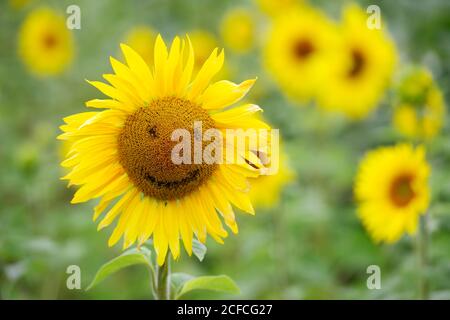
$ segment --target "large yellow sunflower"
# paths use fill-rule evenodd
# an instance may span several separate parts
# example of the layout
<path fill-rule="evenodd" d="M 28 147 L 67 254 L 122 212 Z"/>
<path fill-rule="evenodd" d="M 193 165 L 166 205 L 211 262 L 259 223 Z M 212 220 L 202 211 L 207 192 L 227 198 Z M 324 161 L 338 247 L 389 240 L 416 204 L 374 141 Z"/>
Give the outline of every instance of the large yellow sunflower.
<path fill-rule="evenodd" d="M 340 28 L 340 36 L 335 48 L 330 46 L 329 50 L 334 53 L 325 68 L 318 98 L 318 104 L 327 110 L 336 110 L 356 119 L 364 117 L 375 108 L 382 98 L 392 76 L 396 59 L 396 51 L 393 43 L 387 34 L 384 23 L 381 29 L 369 29 L 367 25 L 368 15 L 356 5 L 350 5 L 345 8 L 343 22 Z"/>
<path fill-rule="evenodd" d="M 19 37 L 19 54 L 26 65 L 33 73 L 40 75 L 54 75 L 63 72 L 72 60 L 74 48 L 72 33 L 67 29 L 64 16 L 48 8 L 40 8 L 30 13 L 24 22 L 20 30 Z"/>
<path fill-rule="evenodd" d="M 274 78 L 284 92 L 289 96 L 303 102 L 307 101 L 315 95 L 319 84 L 323 81 L 321 73 L 323 63 L 325 62 L 335 38 L 332 22 L 324 15 L 320 12 L 310 7 L 302 6 L 292 9 L 277 17 L 274 21 L 264 49 L 264 59 L 266 67 L 272 74 Z"/>
<path fill-rule="evenodd" d="M 269 130 L 269 126 L 255 117 L 260 108 L 255 105 L 245 105 L 229 108 L 245 96 L 255 80 L 248 80 L 238 84 L 223 80 L 211 84 L 210 81 L 220 69 L 224 60 L 224 53 L 215 48 L 195 77 L 191 76 L 194 65 L 194 51 L 190 42 L 174 38 L 169 52 L 162 38 L 158 36 L 155 43 L 154 65 L 150 68 L 135 51 L 126 45 L 121 45 L 126 65 L 111 57 L 112 67 L 115 73 L 103 75 L 110 84 L 96 81 L 88 82 L 111 98 L 90 100 L 85 105 L 106 110 L 79 113 L 65 118 L 65 124 L 60 128 L 65 132 L 58 138 L 73 141 L 68 157 L 61 165 L 71 167 L 72 171 L 62 179 L 69 179 L 69 185 L 81 185 L 71 203 L 84 202 L 94 198 L 101 198 L 94 211 L 94 221 L 106 211 L 98 226 L 99 230 L 105 228 L 118 218 L 117 224 L 109 240 L 110 247 L 124 237 L 124 249 L 136 242 L 140 245 L 152 236 L 158 263 L 162 265 L 169 249 L 175 259 L 180 255 L 179 237 L 187 252 L 192 254 L 192 240 L 194 235 L 203 243 L 208 234 L 221 244 L 227 235 L 219 215 L 235 234 L 238 230 L 232 205 L 250 214 L 255 214 L 248 196 L 248 185 L 246 177 L 257 177 L 262 164 L 252 152 L 236 147 L 235 153 L 245 161 L 233 163 L 209 163 L 205 162 L 177 165 L 172 160 L 171 154 L 176 143 L 170 138 L 175 129 L 184 129 L 193 135 L 190 143 L 205 145 L 206 141 L 193 130 L 193 123 L 201 120 L 204 133 L 209 129 L 255 128 Z M 229 144 L 226 139 L 224 148 Z"/>
<path fill-rule="evenodd" d="M 397 93 L 397 102 L 394 110 L 393 121 L 394 127 L 402 134 L 410 138 L 425 140 L 431 139 L 438 134 L 444 123 L 446 108 L 442 92 L 434 82 L 431 74 L 428 70 L 421 68 L 411 70 L 400 83 Z"/>
<path fill-rule="evenodd" d="M 430 170 L 425 158 L 425 151 L 423 147 L 414 148 L 406 143 L 390 147 L 383 147 L 368 153 L 362 161 L 355 182 L 355 195 L 358 202 L 358 214 L 367 230 L 376 242 L 384 241 L 390 243 L 397 241 L 405 232 L 412 234 L 416 231 L 420 213 L 424 214 L 429 204 L 429 190 L 428 181 Z"/>

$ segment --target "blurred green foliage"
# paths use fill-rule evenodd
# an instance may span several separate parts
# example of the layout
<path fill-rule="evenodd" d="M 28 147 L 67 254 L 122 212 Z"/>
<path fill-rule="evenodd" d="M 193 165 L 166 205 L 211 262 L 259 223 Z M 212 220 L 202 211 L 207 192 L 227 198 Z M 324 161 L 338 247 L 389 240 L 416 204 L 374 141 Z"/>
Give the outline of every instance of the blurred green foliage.
<path fill-rule="evenodd" d="M 81 266 L 83 290 L 90 283 L 99 267 L 108 260 L 120 254 L 120 247 L 107 248 L 107 239 L 112 229 L 98 233 L 91 217 L 93 204 L 69 205 L 74 189 L 67 189 L 59 177 L 65 173 L 60 166 L 61 145 L 56 139 L 63 116 L 83 111 L 85 101 L 99 96 L 83 79 L 98 79 L 110 70 L 108 56 L 120 57 L 119 44 L 132 26 L 144 24 L 151 26 L 168 38 L 195 29 L 206 29 L 218 34 L 220 19 L 228 9 L 237 6 L 256 8 L 252 1 L 178 0 L 131 1 L 107 0 L 90 1 L 86 0 L 40 1 L 35 0 L 20 9 L 12 9 L 5 0 L 0 3 L 0 299 L 151 299 L 148 272 L 138 266 L 123 270 L 88 292 L 66 289 L 66 267 L 72 264 Z M 401 139 L 390 126 L 391 106 L 386 102 L 369 119 L 358 123 L 323 114 L 315 108 L 300 108 L 284 98 L 261 67 L 260 50 L 256 49 L 248 55 L 236 56 L 227 51 L 227 58 L 237 72 L 231 80 L 238 82 L 252 76 L 260 77 L 255 89 L 261 93 L 253 99 L 265 109 L 265 115 L 275 128 L 280 128 L 291 163 L 298 175 L 298 180 L 285 189 L 279 206 L 270 210 L 257 210 L 256 217 L 240 214 L 238 218 L 240 232 L 220 245 L 208 238 L 208 252 L 203 263 L 184 254 L 173 266 L 174 271 L 200 275 L 227 274 L 239 284 L 242 294 L 237 297 L 207 292 L 187 294 L 189 298 L 221 298 L 330 299 L 415 298 L 417 289 L 417 265 L 414 239 L 405 237 L 397 244 L 390 246 L 372 244 L 356 216 L 352 193 L 352 184 L 357 165 L 365 151 L 377 146 L 395 143 Z M 418 63 L 428 66 L 448 98 L 450 49 L 450 4 L 447 0 L 415 1 L 411 0 L 391 1 L 375 1 L 380 7 L 396 42 L 403 64 Z M 76 57 L 70 69 L 61 76 L 52 78 L 37 78 L 29 74 L 17 56 L 17 36 L 20 25 L 27 13 L 45 3 L 63 13 L 68 5 L 75 4 L 81 7 L 82 29 L 73 31 L 76 42 Z M 450 298 L 450 154 L 449 133 L 447 129 L 427 147 L 432 167 L 431 241 L 429 274 L 433 298 Z M 373 264 L 380 265 L 382 273 L 382 290 L 368 290 L 366 286 L 366 268 Z M 310 1 L 336 18 L 345 1 Z M 268 19 L 261 14 L 261 37 Z"/>

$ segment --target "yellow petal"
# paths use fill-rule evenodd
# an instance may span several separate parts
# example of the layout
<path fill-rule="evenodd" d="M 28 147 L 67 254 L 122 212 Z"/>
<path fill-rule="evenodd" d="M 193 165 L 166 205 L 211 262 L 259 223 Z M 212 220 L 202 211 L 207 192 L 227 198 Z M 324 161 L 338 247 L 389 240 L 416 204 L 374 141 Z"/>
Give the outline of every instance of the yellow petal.
<path fill-rule="evenodd" d="M 87 179 L 85 184 L 76 192 L 71 202 L 72 204 L 84 202 L 89 200 L 100 196 L 106 192 L 112 183 L 124 173 L 122 167 L 113 165 L 105 168 L 92 175 Z"/>
<path fill-rule="evenodd" d="M 128 223 L 133 215 L 135 209 L 140 202 L 140 195 L 136 194 L 131 200 L 129 204 L 125 207 L 124 206 L 123 212 L 120 217 L 118 222 L 113 232 L 108 241 L 108 246 L 112 246 L 116 244 L 119 240 L 123 234 L 126 228 Z"/>
<path fill-rule="evenodd" d="M 245 212 L 249 213 L 253 215 L 255 214 L 253 207 L 249 198 L 248 194 L 236 190 L 231 187 L 227 182 L 222 180 L 217 180 L 219 181 L 218 186 L 219 188 L 226 197 L 231 202 L 237 207 Z"/>
<path fill-rule="evenodd" d="M 106 84 L 102 82 L 96 81 L 92 81 L 86 80 L 88 83 L 95 87 L 104 94 L 125 104 L 126 105 L 130 106 L 131 110 L 131 106 L 136 107 L 133 101 L 125 94 L 112 86 Z"/>
<path fill-rule="evenodd" d="M 186 214 L 186 217 L 190 218 L 190 222 L 194 229 L 195 233 L 197 237 L 200 242 L 205 243 L 206 241 L 206 227 L 204 223 L 203 224 L 203 220 L 198 214 L 197 205 L 194 199 L 193 198 L 188 196 L 183 199 L 184 206 Z"/>
<path fill-rule="evenodd" d="M 210 192 L 205 187 L 201 187 L 199 191 L 199 198 L 203 205 L 205 217 L 208 222 L 212 232 L 216 233 L 220 237 L 226 237 L 229 235 L 223 227 L 222 223 L 217 214 L 214 201 L 212 199 Z"/>
<path fill-rule="evenodd" d="M 154 79 L 153 81 L 153 76 L 147 64 L 138 53 L 125 44 L 121 44 L 120 46 L 124 55 L 128 65 L 133 72 L 139 77 L 142 82 L 141 85 L 145 86 L 145 89 L 148 90 L 150 96 L 152 94 L 152 90 Z"/>
<path fill-rule="evenodd" d="M 188 94 L 188 99 L 192 100 L 197 102 L 198 97 L 202 94 L 209 84 L 212 78 L 219 72 L 222 67 L 224 59 L 224 53 L 223 49 L 217 56 L 218 49 L 217 48 L 213 50 L 210 56 L 206 61 L 198 73 L 195 79 L 192 83 L 190 90 Z"/>
<path fill-rule="evenodd" d="M 159 216 L 158 218 L 158 222 L 156 226 L 154 231 L 153 240 L 155 251 L 157 255 L 157 261 L 158 265 L 163 265 L 167 254 L 168 246 L 168 240 L 165 232 L 163 215 L 164 215 L 163 209 L 164 203 L 159 203 L 157 207 L 157 211 Z"/>
<path fill-rule="evenodd" d="M 95 206 L 94 210 L 93 221 L 95 222 L 100 215 L 106 208 L 110 203 L 111 203 L 112 199 L 108 199 L 103 197 L 97 206 Z"/>
<path fill-rule="evenodd" d="M 122 110 L 126 112 L 134 111 L 132 106 L 128 106 L 121 102 L 116 100 L 108 99 L 93 99 L 91 100 L 90 100 L 85 103 L 87 107 L 98 108 L 104 108 Z"/>
<path fill-rule="evenodd" d="M 164 212 L 164 225 L 168 239 L 170 250 L 172 253 L 174 259 L 178 258 L 180 253 L 179 240 L 179 222 L 178 215 L 180 214 L 179 210 L 179 206 L 177 205 L 176 201 L 171 201 L 167 203 Z"/>
<path fill-rule="evenodd" d="M 165 96 L 167 92 L 166 85 L 167 81 L 166 80 L 166 71 L 167 59 L 168 55 L 167 48 L 161 36 L 162 35 L 158 35 L 155 42 L 154 54 L 155 72 L 155 85 L 158 89 L 157 88 L 157 92 L 159 96 Z"/>
<path fill-rule="evenodd" d="M 166 80 L 165 87 L 169 93 L 173 93 L 175 88 L 175 83 L 179 82 L 179 77 L 175 73 L 178 64 L 180 59 L 180 45 L 181 45 L 179 37 L 175 37 L 172 44 L 168 58 L 166 67 L 165 82 Z"/>
<path fill-rule="evenodd" d="M 139 245 L 142 245 L 151 236 L 158 221 L 158 217 L 159 217 L 156 211 L 156 200 L 152 199 L 148 197 L 145 197 L 143 201 L 144 201 L 144 207 L 143 209 L 145 213 L 145 221 L 142 223 L 139 240 Z"/>
<path fill-rule="evenodd" d="M 103 77 L 106 80 L 123 94 L 126 95 L 129 100 L 132 101 L 134 106 L 143 106 L 144 102 L 140 97 L 138 93 L 134 87 L 126 80 L 123 79 L 116 75 L 112 74 L 104 74 Z"/>
<path fill-rule="evenodd" d="M 218 174 L 231 185 L 236 189 L 240 191 L 248 192 L 250 188 L 250 185 L 244 176 L 235 173 L 234 171 L 230 170 L 229 166 L 227 165 L 221 165 L 218 172 L 216 173 Z"/>
<path fill-rule="evenodd" d="M 139 76 L 124 64 L 110 56 L 110 62 L 113 69 L 116 75 L 132 84 L 139 94 L 141 100 L 147 102 L 151 100 L 152 96 L 153 88 L 152 89 L 153 83 L 147 85 L 142 81 Z"/>
<path fill-rule="evenodd" d="M 253 85 L 256 79 L 247 80 L 239 84 L 234 83 L 226 80 L 216 82 L 208 87 L 205 91 L 200 99 L 200 103 L 204 109 L 217 109 L 224 108 L 233 104 L 239 101 L 246 95 Z"/>
<path fill-rule="evenodd" d="M 246 129 L 250 128 L 255 129 L 264 129 L 269 130 L 271 126 L 253 116 L 256 113 L 263 110 L 258 106 L 253 104 L 244 105 L 211 115 L 211 116 L 216 122 L 218 128 L 239 128 Z"/>
<path fill-rule="evenodd" d="M 137 203 L 124 231 L 124 237 L 123 250 L 127 249 L 130 246 L 136 241 L 140 227 L 143 223 L 145 218 L 144 205 L 144 201 L 138 197 L 139 199 L 138 203 Z"/>
<path fill-rule="evenodd" d="M 109 225 L 110 225 L 125 206 L 128 205 L 129 201 L 135 197 L 138 193 L 137 189 L 132 189 L 125 194 L 109 211 L 98 225 L 97 230 L 100 230 Z"/>
<path fill-rule="evenodd" d="M 97 112 L 92 111 L 88 112 L 84 112 L 65 117 L 63 121 L 67 124 L 60 127 L 62 131 L 66 131 L 65 132 L 74 130 L 80 127 L 84 122 L 93 117 L 99 114 L 101 112 Z"/>
<path fill-rule="evenodd" d="M 67 168 L 72 167 L 79 163 L 80 161 L 80 154 L 76 153 L 66 159 L 62 162 L 61 161 L 61 166 Z"/>
<path fill-rule="evenodd" d="M 180 213 L 179 221 L 179 225 L 181 236 L 183 241 L 184 247 L 190 257 L 192 254 L 192 243 L 193 235 L 192 230 L 189 225 L 189 223 L 184 211 Z"/>
<path fill-rule="evenodd" d="M 183 96 L 185 95 L 188 88 L 189 83 L 190 83 L 193 70 L 194 66 L 194 50 L 191 42 L 189 38 L 190 37 L 187 37 L 187 41 L 189 46 L 189 51 L 188 49 L 186 63 L 183 70 L 182 74 L 180 77 L 180 83 L 179 85 L 180 95 Z"/>

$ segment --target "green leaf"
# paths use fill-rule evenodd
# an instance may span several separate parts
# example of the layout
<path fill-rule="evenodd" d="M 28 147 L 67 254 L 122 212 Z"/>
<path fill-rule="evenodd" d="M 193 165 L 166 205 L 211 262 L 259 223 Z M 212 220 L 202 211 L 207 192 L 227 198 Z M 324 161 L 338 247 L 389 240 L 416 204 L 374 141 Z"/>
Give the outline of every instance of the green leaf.
<path fill-rule="evenodd" d="M 174 273 L 172 274 L 171 275 L 171 283 L 174 288 L 178 291 L 184 283 L 196 277 L 193 276 L 185 273 Z"/>
<path fill-rule="evenodd" d="M 175 299 L 175 296 L 181 289 L 184 284 L 185 283 L 190 280 L 196 277 L 193 276 L 185 273 L 174 273 L 172 274 L 171 275 L 171 280 L 172 292 Z"/>
<path fill-rule="evenodd" d="M 147 265 L 151 270 L 152 268 L 150 257 L 150 251 L 146 248 L 141 247 L 141 249 L 139 250 L 135 248 L 129 250 L 125 252 L 121 255 L 111 260 L 100 267 L 91 283 L 87 288 L 86 291 L 91 289 L 106 278 L 112 274 L 122 269 L 132 265 L 142 264 Z"/>
<path fill-rule="evenodd" d="M 200 260 L 198 261 L 203 261 L 205 254 L 206 256 L 207 249 L 205 245 L 199 241 L 195 239 L 194 239 L 192 243 L 192 248 L 194 255 Z"/>
<path fill-rule="evenodd" d="M 195 278 L 189 280 L 184 283 L 179 291 L 176 295 L 177 299 L 183 295 L 191 291 L 196 290 L 207 290 L 216 291 L 233 294 L 239 294 L 240 290 L 236 283 L 229 277 L 225 275 L 220 275 L 218 276 L 203 276 Z"/>

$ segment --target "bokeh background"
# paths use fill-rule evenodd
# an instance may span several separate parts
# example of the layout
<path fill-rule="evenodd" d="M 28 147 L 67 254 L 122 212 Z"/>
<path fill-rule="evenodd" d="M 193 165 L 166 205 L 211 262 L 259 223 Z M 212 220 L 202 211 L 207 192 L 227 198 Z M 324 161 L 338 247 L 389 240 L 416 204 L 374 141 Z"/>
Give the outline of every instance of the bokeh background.
<path fill-rule="evenodd" d="M 173 266 L 173 270 L 199 275 L 227 274 L 237 282 L 243 292 L 239 297 L 201 291 L 191 294 L 187 298 L 290 299 L 401 299 L 417 297 L 417 263 L 415 239 L 407 236 L 394 245 L 375 245 L 356 216 L 352 187 L 358 163 L 366 151 L 377 146 L 393 144 L 403 139 L 391 124 L 392 106 L 389 99 L 384 99 L 375 112 L 361 121 L 353 121 L 338 115 L 330 115 L 286 98 L 264 67 L 261 59 L 265 38 L 272 19 L 255 1 L 177 0 L 130 1 L 112 0 L 26 1 L 0 0 L 0 299 L 150 299 L 151 295 L 147 271 L 139 266 L 129 268 L 114 275 L 91 291 L 66 289 L 67 265 L 79 265 L 82 273 L 82 288 L 86 287 L 102 264 L 120 253 L 120 246 L 108 249 L 107 242 L 111 230 L 97 232 L 91 216 L 94 203 L 71 205 L 70 200 L 74 192 L 59 179 L 65 172 L 59 165 L 64 151 L 60 141 L 55 140 L 64 116 L 83 111 L 85 101 L 99 97 L 99 93 L 87 84 L 83 79 L 100 79 L 102 74 L 110 72 L 108 56 L 120 58 L 119 45 L 136 26 L 148 26 L 168 39 L 176 35 L 203 31 L 219 46 L 226 48 L 226 76 L 236 82 L 257 76 L 258 80 L 248 100 L 262 105 L 266 119 L 280 130 L 293 178 L 281 188 L 279 201 L 273 206 L 258 208 L 256 217 L 239 214 L 240 233 L 230 236 L 222 246 L 208 238 L 208 251 L 203 263 L 184 254 Z M 450 45 L 450 3 L 445 0 L 416 1 L 412 0 L 358 2 L 363 9 L 374 3 L 378 5 L 396 45 L 401 65 L 420 64 L 430 69 L 435 80 L 448 98 Z M 71 31 L 74 38 L 74 57 L 69 67 L 58 76 L 44 77 L 32 74 L 18 56 L 18 36 L 21 24 L 29 13 L 45 4 L 64 15 L 67 5 L 76 4 L 81 8 L 81 29 Z M 429 223 L 431 229 L 429 278 L 432 299 L 450 299 L 450 133 L 446 125 L 428 146 L 428 159 L 432 166 L 432 199 Z M 222 22 L 227 13 L 237 7 L 250 11 L 255 25 L 252 47 L 244 53 L 227 48 L 222 30 Z M 347 1 L 309 1 L 311 5 L 337 21 Z M 366 268 L 373 264 L 379 265 L 382 273 L 382 290 L 368 290 Z"/>

